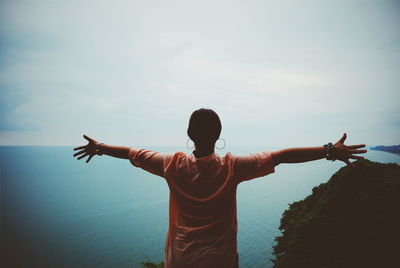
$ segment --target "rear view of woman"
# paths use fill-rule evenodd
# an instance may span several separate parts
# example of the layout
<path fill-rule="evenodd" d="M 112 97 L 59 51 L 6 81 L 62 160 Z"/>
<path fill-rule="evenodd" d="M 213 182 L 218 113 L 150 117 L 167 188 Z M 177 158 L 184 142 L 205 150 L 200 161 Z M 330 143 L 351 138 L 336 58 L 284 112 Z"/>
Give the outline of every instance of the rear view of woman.
<path fill-rule="evenodd" d="M 300 148 L 291 148 L 272 152 L 264 151 L 248 155 L 233 155 L 229 152 L 224 156 L 220 156 L 214 153 L 215 143 L 219 139 L 222 127 L 218 116 L 212 109 L 199 109 L 192 113 L 187 131 L 189 138 L 193 141 L 195 146 L 192 154 L 188 155 L 182 152 L 170 153 L 161 153 L 145 149 L 113 146 L 100 143 L 84 134 L 84 138 L 88 140 L 88 144 L 73 149 L 79 151 L 73 155 L 79 159 L 88 156 L 87 163 L 91 160 L 94 155 L 106 155 L 130 160 L 133 165 L 164 178 L 168 184 L 170 192 L 169 209 L 169 225 L 165 248 L 164 260 L 166 268 L 238 267 L 237 236 L 236 191 L 238 184 L 244 181 L 263 176 L 274 172 L 274 167 L 282 163 L 299 163 L 326 158 L 330 160 L 340 160 L 352 166 L 349 159 L 360 159 L 364 157 L 355 155 L 367 152 L 359 149 L 365 147 L 365 144 L 348 146 L 343 144 L 346 138 L 346 134 L 335 144 L 329 143 L 324 146 Z"/>

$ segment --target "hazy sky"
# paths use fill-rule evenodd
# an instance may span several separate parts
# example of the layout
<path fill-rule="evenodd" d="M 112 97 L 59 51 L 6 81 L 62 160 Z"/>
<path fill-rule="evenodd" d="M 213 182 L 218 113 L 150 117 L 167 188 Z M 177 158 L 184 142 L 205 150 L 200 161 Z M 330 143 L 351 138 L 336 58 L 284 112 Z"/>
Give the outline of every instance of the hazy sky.
<path fill-rule="evenodd" d="M 187 138 L 186 129 L 191 112 L 202 107 L 214 109 L 220 116 L 223 126 L 221 135 L 230 146 L 242 145 L 271 147 L 318 145 L 337 140 L 346 131 L 349 143 L 386 144 L 400 144 L 400 2 L 380 0 L 310 1 L 220 1 L 216 0 L 208 1 L 98 1 L 70 0 L 66 1 L 44 0 L 10 1 L 0 0 L 0 144 L 52 144 L 83 145 L 82 133 L 109 144 L 137 146 L 154 145 L 170 145 L 185 146 Z"/>

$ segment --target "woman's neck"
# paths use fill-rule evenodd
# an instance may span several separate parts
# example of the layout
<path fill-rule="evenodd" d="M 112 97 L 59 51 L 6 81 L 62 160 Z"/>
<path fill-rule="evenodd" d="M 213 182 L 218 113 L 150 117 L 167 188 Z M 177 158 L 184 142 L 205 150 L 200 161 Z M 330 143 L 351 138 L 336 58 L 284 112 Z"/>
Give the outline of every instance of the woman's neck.
<path fill-rule="evenodd" d="M 193 152 L 196 158 L 200 158 L 211 154 L 214 153 L 214 146 L 205 147 L 201 147 L 195 146 L 195 151 Z"/>

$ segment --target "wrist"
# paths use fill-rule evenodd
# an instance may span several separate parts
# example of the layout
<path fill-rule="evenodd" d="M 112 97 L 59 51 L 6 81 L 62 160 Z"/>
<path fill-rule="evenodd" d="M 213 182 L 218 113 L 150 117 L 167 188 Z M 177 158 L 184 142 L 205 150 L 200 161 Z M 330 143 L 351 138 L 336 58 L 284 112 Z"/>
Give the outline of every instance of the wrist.
<path fill-rule="evenodd" d="M 324 145 L 325 151 L 325 158 L 328 160 L 335 161 L 337 159 L 336 156 L 336 149 L 334 145 L 330 142 Z"/>

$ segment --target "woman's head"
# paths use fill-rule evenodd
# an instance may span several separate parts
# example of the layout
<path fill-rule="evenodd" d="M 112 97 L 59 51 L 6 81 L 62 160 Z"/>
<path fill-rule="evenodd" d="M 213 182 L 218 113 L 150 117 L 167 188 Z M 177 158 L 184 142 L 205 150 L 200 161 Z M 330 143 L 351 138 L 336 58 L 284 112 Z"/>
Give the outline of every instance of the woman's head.
<path fill-rule="evenodd" d="M 190 118 L 187 133 L 190 138 L 194 141 L 194 143 L 200 146 L 207 146 L 214 145 L 219 138 L 222 128 L 220 120 L 216 112 L 210 109 L 201 108 L 193 112 Z"/>

